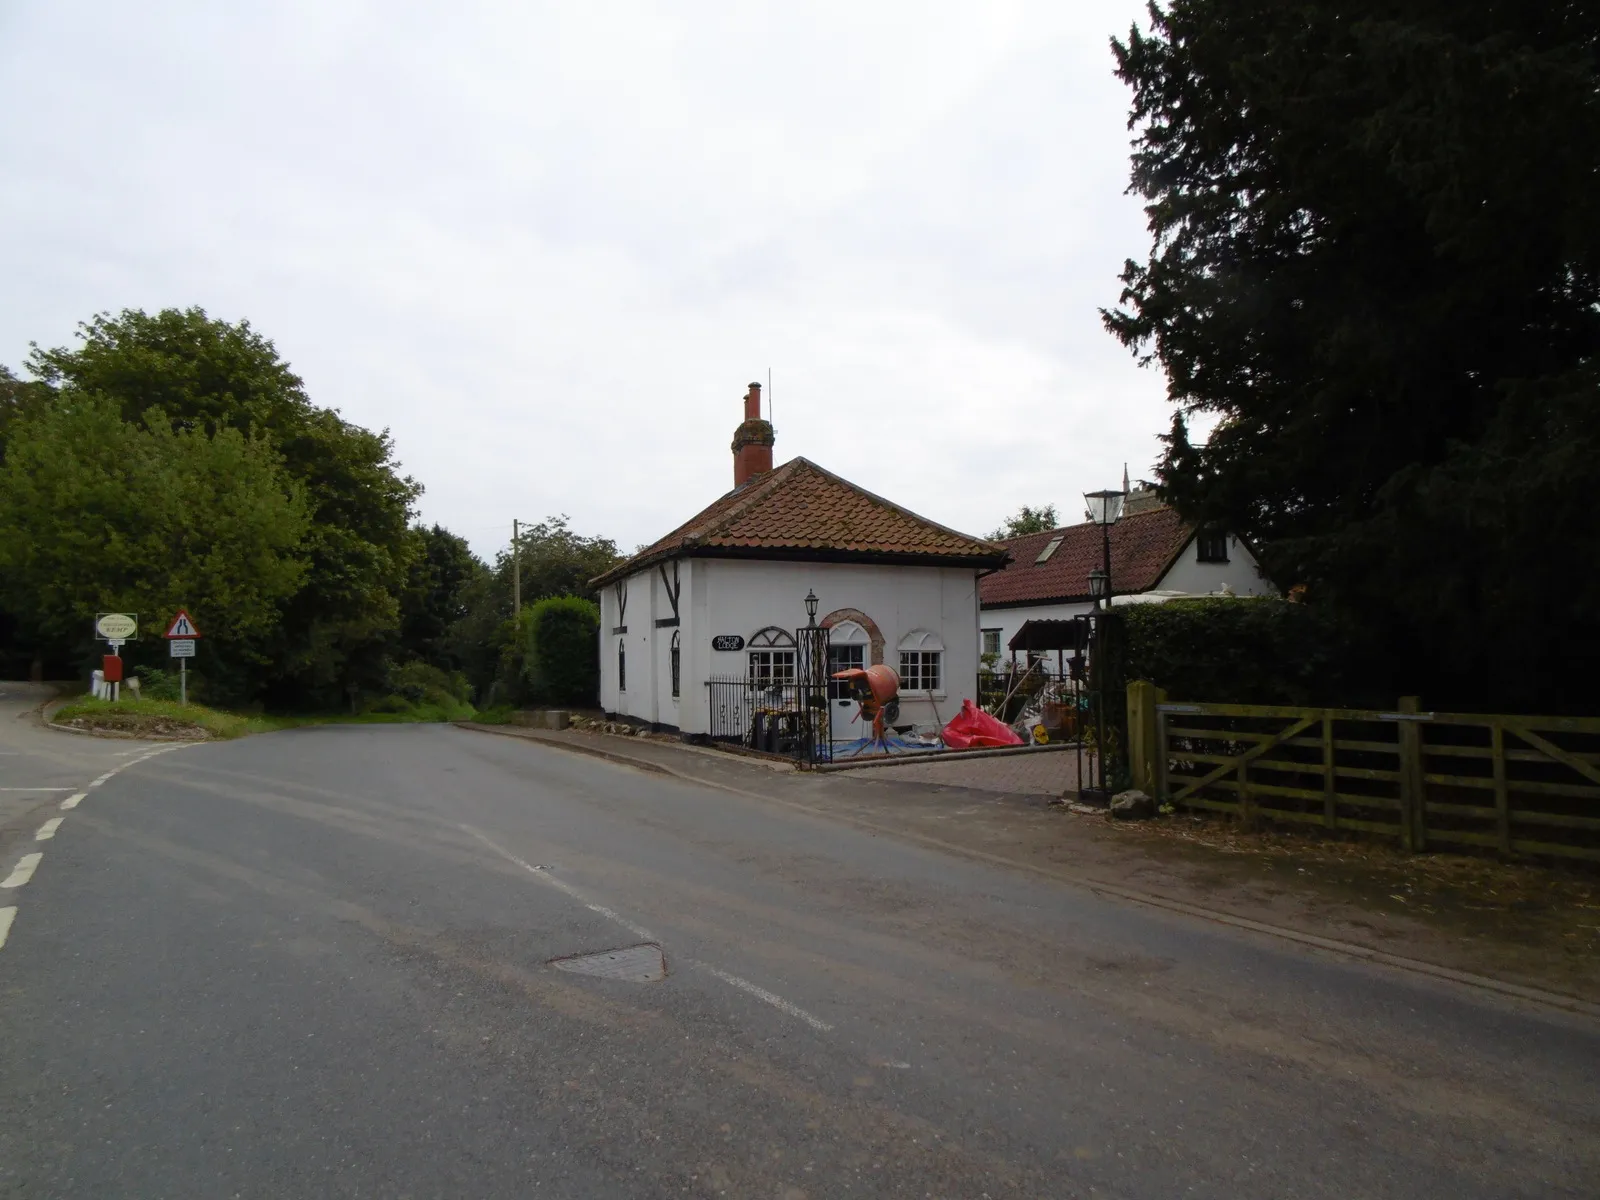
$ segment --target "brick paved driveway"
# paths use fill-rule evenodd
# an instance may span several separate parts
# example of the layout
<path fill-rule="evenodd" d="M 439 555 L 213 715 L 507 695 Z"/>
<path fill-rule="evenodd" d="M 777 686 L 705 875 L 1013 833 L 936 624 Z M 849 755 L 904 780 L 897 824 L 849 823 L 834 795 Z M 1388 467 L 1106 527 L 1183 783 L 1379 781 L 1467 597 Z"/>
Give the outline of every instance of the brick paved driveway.
<path fill-rule="evenodd" d="M 918 760 L 901 765 L 865 767 L 838 773 L 850 778 L 953 786 L 1010 794 L 1060 796 L 1064 791 L 1077 789 L 1077 754 L 1071 750 L 945 761 Z"/>

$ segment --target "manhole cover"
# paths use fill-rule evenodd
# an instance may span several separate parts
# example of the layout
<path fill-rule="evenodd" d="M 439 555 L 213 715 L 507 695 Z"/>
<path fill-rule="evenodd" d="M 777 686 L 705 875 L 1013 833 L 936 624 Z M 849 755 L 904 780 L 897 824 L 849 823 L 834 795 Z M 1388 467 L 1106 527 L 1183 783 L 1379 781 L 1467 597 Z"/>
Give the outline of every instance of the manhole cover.
<path fill-rule="evenodd" d="M 653 982 L 662 980 L 667 972 L 664 955 L 660 946 L 652 942 L 628 947 L 553 959 L 549 965 L 561 970 L 586 975 L 639 982 Z"/>

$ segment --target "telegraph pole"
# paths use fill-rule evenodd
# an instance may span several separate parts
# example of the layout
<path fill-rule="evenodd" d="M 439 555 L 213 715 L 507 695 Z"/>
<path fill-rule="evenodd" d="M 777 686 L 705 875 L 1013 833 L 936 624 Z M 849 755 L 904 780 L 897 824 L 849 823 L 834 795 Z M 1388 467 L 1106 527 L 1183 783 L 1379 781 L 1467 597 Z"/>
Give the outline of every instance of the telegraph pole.
<path fill-rule="evenodd" d="M 519 619 L 520 611 L 520 558 L 519 535 L 519 520 L 514 518 L 513 525 L 512 549 L 513 553 L 513 620 Z"/>

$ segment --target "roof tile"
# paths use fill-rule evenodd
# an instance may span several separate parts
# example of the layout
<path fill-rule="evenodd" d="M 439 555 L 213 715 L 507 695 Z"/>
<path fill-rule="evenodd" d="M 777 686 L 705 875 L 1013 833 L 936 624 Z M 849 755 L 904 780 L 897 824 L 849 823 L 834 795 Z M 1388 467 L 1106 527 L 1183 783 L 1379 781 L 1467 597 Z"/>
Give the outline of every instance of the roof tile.
<path fill-rule="evenodd" d="M 1104 550 L 1100 526 L 1086 523 L 1006 540 L 1003 544 L 1012 552 L 1012 562 L 1003 569 L 980 580 L 981 603 L 986 606 L 1075 601 L 1089 599 L 1089 572 L 1103 565 Z M 1172 508 L 1165 506 L 1127 516 L 1111 527 L 1111 572 L 1113 588 L 1119 595 L 1153 590 L 1194 532 Z M 1035 563 L 1041 551 L 1057 536 L 1063 539 L 1054 553 L 1042 564 Z"/>
<path fill-rule="evenodd" d="M 799 456 L 722 497 L 671 532 L 593 582 L 598 587 L 660 561 L 699 550 L 736 551 L 815 551 L 926 559 L 970 560 L 973 566 L 996 566 L 1004 561 L 1004 546 L 951 530 L 877 496 Z"/>

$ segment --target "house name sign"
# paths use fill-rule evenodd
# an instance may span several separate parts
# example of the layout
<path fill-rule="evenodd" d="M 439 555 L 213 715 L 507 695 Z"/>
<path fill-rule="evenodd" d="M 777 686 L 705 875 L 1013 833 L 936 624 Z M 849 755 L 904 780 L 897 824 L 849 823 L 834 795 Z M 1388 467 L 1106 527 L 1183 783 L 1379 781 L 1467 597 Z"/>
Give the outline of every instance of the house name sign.
<path fill-rule="evenodd" d="M 711 640 L 712 650 L 737 652 L 745 648 L 745 638 L 741 635 L 716 635 Z"/>

